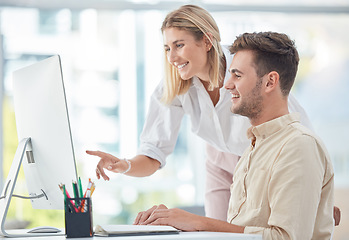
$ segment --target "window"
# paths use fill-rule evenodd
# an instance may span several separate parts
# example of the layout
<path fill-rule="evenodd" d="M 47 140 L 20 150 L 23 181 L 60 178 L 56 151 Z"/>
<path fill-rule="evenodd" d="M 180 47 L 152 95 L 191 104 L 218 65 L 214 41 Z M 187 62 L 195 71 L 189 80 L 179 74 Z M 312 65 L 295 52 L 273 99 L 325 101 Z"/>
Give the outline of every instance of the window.
<path fill-rule="evenodd" d="M 78 171 L 83 180 L 95 176 L 95 169 L 98 159 L 86 155 L 84 150 L 102 150 L 121 157 L 131 157 L 135 155 L 138 147 L 138 138 L 144 122 L 151 93 L 163 76 L 162 36 L 160 31 L 161 23 L 168 10 L 96 10 L 92 9 L 78 10 L 61 9 L 55 10 L 40 10 L 33 8 L 0 8 L 0 26 L 4 47 L 4 163 L 5 177 L 17 145 L 11 99 L 11 75 L 12 71 L 53 54 L 61 54 L 68 100 Z M 335 14 L 334 5 L 328 6 L 329 12 L 321 11 L 317 13 L 302 12 L 302 5 L 293 11 L 282 5 L 276 6 L 284 11 L 258 11 L 251 6 L 234 5 L 239 11 L 235 9 L 223 11 L 207 8 L 213 15 L 219 26 L 223 44 L 228 45 L 232 43 L 237 35 L 247 31 L 276 31 L 286 33 L 296 41 L 301 60 L 295 86 L 292 92 L 307 111 L 317 133 L 323 139 L 330 153 L 335 170 L 336 204 L 343 209 L 348 209 L 349 205 L 342 200 L 348 198 L 349 180 L 349 152 L 345 140 L 349 133 L 348 89 L 349 49 L 349 35 L 345 32 L 349 27 L 349 13 Z M 95 223 L 131 223 L 138 212 L 159 203 L 165 203 L 171 207 L 189 205 L 203 205 L 205 181 L 204 143 L 190 131 L 190 122 L 185 117 L 175 151 L 167 161 L 167 166 L 152 176 L 140 179 L 120 175 L 110 174 L 112 180 L 108 182 L 94 180 L 97 186 L 93 202 Z M 28 208 L 24 208 L 10 214 L 17 216 Z M 267 7 L 274 6 L 272 1 Z"/>

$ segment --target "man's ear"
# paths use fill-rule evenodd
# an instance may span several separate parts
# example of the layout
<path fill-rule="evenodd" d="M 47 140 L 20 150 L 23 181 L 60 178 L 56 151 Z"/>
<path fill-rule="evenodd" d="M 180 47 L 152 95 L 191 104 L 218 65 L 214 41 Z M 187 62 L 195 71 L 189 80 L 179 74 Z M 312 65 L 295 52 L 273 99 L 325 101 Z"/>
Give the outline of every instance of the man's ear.
<path fill-rule="evenodd" d="M 267 93 L 274 91 L 276 88 L 276 87 L 280 87 L 279 84 L 279 74 L 275 71 L 270 71 L 272 72 L 268 73 L 266 77 L 267 77 L 265 84 L 265 88 Z"/>

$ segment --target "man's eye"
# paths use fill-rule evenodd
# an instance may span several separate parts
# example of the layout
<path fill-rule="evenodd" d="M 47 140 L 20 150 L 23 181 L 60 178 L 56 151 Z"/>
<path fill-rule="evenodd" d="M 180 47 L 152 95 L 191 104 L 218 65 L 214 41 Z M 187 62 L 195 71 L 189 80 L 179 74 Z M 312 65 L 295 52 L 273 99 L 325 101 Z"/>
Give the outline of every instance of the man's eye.
<path fill-rule="evenodd" d="M 180 48 L 184 46 L 184 44 L 178 44 L 176 45 L 178 49 L 179 48 Z"/>
<path fill-rule="evenodd" d="M 235 74 L 236 79 L 237 78 L 240 78 L 241 76 L 237 74 Z"/>
<path fill-rule="evenodd" d="M 167 52 L 171 51 L 170 50 L 170 48 L 165 48 L 164 50 Z"/>

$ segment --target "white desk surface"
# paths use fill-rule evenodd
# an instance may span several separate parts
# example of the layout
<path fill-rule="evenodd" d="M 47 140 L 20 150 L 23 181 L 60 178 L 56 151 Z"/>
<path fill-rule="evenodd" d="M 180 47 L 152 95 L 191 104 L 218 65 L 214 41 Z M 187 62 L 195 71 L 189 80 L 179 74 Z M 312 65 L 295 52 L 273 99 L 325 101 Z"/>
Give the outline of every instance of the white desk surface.
<path fill-rule="evenodd" d="M 156 235 L 140 236 L 118 237 L 100 237 L 96 236 L 91 238 L 68 238 L 67 239 L 98 240 L 104 240 L 114 238 L 118 240 L 166 240 L 170 239 L 191 240 L 195 239 L 206 240 L 262 240 L 262 235 L 243 234 L 231 233 L 209 232 L 180 232 L 179 234 L 169 235 Z M 65 240 L 66 238 L 65 236 L 44 236 L 40 237 L 28 237 L 16 238 L 14 239 L 22 240 L 26 239 L 33 240 L 53 239 L 56 240 Z M 0 239 L 13 239 L 13 238 L 0 237 Z"/>

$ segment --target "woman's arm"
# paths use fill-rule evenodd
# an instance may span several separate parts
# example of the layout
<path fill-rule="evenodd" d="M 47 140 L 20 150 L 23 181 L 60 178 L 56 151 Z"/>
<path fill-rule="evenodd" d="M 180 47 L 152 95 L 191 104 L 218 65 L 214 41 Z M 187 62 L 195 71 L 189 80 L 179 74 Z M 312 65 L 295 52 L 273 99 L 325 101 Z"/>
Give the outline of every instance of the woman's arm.
<path fill-rule="evenodd" d="M 130 176 L 139 177 L 143 177 L 151 175 L 156 172 L 159 168 L 160 166 L 160 162 L 155 159 L 148 157 L 144 155 L 138 155 L 136 156 L 130 160 L 131 164 L 131 169 L 126 173 L 125 174 Z"/>
<path fill-rule="evenodd" d="M 152 158 L 148 157 L 144 155 L 138 155 L 131 159 L 127 161 L 124 159 L 120 159 L 110 154 L 100 151 L 86 151 L 88 154 L 100 157 L 100 160 L 96 168 L 96 175 L 99 180 L 101 176 L 105 180 L 109 181 L 109 178 L 105 172 L 105 169 L 115 173 L 124 173 L 130 176 L 141 177 L 148 176 L 152 174 L 158 170 L 160 166 L 160 162 Z"/>
<path fill-rule="evenodd" d="M 154 91 L 151 98 L 147 116 L 142 133 L 140 137 L 140 146 L 138 150 L 138 155 L 127 161 L 104 152 L 98 151 L 85 151 L 89 154 L 101 157 L 96 169 L 96 173 L 98 180 L 101 176 L 105 180 L 109 180 L 109 177 L 105 174 L 105 169 L 117 173 L 123 173 L 130 176 L 141 177 L 149 176 L 166 164 L 166 157 L 171 153 L 172 153 L 176 143 L 184 111 L 179 100 L 175 99 L 171 105 L 165 105 L 160 101 L 162 94 L 162 81 Z M 129 169 L 129 164 L 132 167 Z"/>

